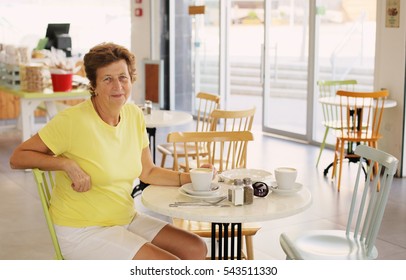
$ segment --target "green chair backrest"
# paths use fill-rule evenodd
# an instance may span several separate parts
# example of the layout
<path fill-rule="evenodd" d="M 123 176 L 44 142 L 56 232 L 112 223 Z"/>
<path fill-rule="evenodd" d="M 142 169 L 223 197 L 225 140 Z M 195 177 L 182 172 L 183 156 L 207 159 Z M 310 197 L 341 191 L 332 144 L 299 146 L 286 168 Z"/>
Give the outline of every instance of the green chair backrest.
<path fill-rule="evenodd" d="M 355 87 L 357 84 L 357 80 L 323 80 L 317 82 L 318 87 L 319 91 L 319 98 L 328 97 L 332 97 L 336 96 L 337 91 L 340 90 L 355 91 Z M 330 104 L 322 104 L 323 120 L 324 125 L 335 129 L 337 125 L 338 120 L 340 119 L 339 110 L 339 106 Z"/>
<path fill-rule="evenodd" d="M 342 90 L 349 90 L 354 91 L 355 86 L 358 82 L 355 80 L 321 80 L 317 82 L 317 84 L 319 88 L 319 97 L 335 96 L 337 91 L 341 89 Z"/>
<path fill-rule="evenodd" d="M 51 237 L 55 252 L 57 260 L 63 260 L 63 257 L 60 248 L 56 233 L 54 227 L 52 219 L 49 212 L 50 201 L 54 184 L 53 176 L 51 171 L 44 171 L 34 168 L 32 171 L 36 182 L 39 195 L 48 227 Z"/>

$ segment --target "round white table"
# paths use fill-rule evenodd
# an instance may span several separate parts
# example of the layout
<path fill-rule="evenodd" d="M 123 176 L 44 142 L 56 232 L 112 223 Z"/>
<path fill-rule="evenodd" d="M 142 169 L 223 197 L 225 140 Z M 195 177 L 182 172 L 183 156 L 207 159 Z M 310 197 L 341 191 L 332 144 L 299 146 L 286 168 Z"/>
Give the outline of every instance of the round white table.
<path fill-rule="evenodd" d="M 144 116 L 146 124 L 147 127 L 152 128 L 163 127 L 175 125 L 180 125 L 185 124 L 193 120 L 193 118 L 191 114 L 186 112 L 180 111 L 163 110 L 159 110 L 153 109 L 150 114 Z"/>
<path fill-rule="evenodd" d="M 247 222 L 255 222 L 264 221 L 282 218 L 294 215 L 302 212 L 310 207 L 312 199 L 310 191 L 304 186 L 296 193 L 288 195 L 280 195 L 272 192 L 265 198 L 254 197 L 254 204 L 239 206 L 235 206 L 226 200 L 220 204 L 229 204 L 230 207 L 196 206 L 182 207 L 170 207 L 169 204 L 179 201 L 198 201 L 198 199 L 186 196 L 180 192 L 178 187 L 170 187 L 150 185 L 142 192 L 141 200 L 145 207 L 157 213 L 172 217 L 196 221 L 208 222 L 212 222 L 212 259 L 216 258 L 215 254 L 216 234 L 216 226 L 221 226 L 225 227 L 223 241 L 225 245 L 228 240 L 228 227 L 230 223 L 232 227 L 231 234 L 235 232 L 233 229 L 237 226 L 237 254 L 241 251 L 241 224 Z M 220 183 L 220 192 L 226 196 L 230 185 L 225 183 Z M 224 257 L 227 258 L 227 245 L 224 249 Z M 237 258 L 242 257 L 238 254 Z M 219 228 L 220 233 L 223 230 Z"/>
<path fill-rule="evenodd" d="M 193 116 L 189 113 L 181 111 L 159 110 L 153 109 L 150 114 L 144 116 L 148 134 L 149 135 L 150 145 L 154 163 L 156 159 L 155 153 L 156 153 L 155 147 L 156 149 L 155 135 L 156 137 L 156 128 L 161 127 L 175 126 L 185 124 L 193 120 Z"/>
<path fill-rule="evenodd" d="M 343 105 L 346 105 L 345 100 L 345 99 L 340 100 L 340 96 L 330 96 L 328 97 L 323 97 L 318 99 L 319 103 L 324 104 L 332 105 L 336 106 L 340 106 L 340 105 L 342 101 L 344 102 Z M 396 100 L 389 99 L 385 99 L 384 108 L 392 108 L 397 106 L 397 104 Z"/>

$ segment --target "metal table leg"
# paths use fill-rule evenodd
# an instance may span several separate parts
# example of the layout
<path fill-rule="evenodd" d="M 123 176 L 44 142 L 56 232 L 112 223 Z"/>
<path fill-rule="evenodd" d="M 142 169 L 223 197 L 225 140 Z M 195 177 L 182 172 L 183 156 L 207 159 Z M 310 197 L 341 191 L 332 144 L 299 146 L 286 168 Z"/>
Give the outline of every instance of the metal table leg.
<path fill-rule="evenodd" d="M 154 164 L 155 162 L 155 146 L 156 146 L 155 142 L 156 132 L 156 128 L 147 128 L 149 127 L 146 128 L 149 138 L 150 145 L 150 149 L 153 159 Z M 131 195 L 133 198 L 138 195 L 142 193 L 142 192 L 149 184 L 143 183 L 145 182 L 140 181 L 140 184 L 134 187 L 134 188 Z"/>
<path fill-rule="evenodd" d="M 242 244 L 242 223 L 212 223 L 211 242 L 211 259 L 215 260 L 216 258 L 220 260 L 236 259 L 240 260 L 242 258 L 241 254 Z M 218 238 L 218 256 L 216 256 L 216 248 L 217 236 Z M 237 247 L 237 254 L 235 257 L 235 247 Z M 228 234 L 230 228 L 230 241 Z"/>
<path fill-rule="evenodd" d="M 147 127 L 147 132 L 149 136 L 150 148 L 154 164 L 156 161 L 156 154 L 155 156 L 156 150 L 155 152 L 156 144 L 156 129 L 155 127 L 151 128 Z"/>

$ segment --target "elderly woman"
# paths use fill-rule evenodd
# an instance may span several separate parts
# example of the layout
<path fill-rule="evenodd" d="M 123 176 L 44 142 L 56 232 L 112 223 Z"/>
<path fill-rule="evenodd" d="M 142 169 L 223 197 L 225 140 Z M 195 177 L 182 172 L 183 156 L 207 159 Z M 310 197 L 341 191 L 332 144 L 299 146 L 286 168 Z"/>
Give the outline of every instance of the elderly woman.
<path fill-rule="evenodd" d="M 172 171 L 155 166 L 151 158 L 145 124 L 142 111 L 135 105 L 126 103 L 136 78 L 135 56 L 124 47 L 111 43 L 104 43 L 94 47 L 84 57 L 85 72 L 90 82 L 91 98 L 58 114 L 35 135 L 17 147 L 10 159 L 11 168 L 37 168 L 56 171 L 56 186 L 52 196 L 50 210 L 55 226 L 64 259 L 204 259 L 207 252 L 206 244 L 196 235 L 176 228 L 160 220 L 136 212 L 131 194 L 134 180 L 138 178 L 145 183 L 172 186 L 177 186 L 190 182 L 189 174 Z"/>

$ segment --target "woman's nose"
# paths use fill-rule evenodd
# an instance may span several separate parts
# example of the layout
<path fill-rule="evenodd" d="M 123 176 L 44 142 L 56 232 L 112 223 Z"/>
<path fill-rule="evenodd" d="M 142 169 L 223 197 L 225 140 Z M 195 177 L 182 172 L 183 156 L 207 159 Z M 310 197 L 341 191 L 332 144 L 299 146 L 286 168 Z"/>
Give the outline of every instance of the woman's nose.
<path fill-rule="evenodd" d="M 119 79 L 113 79 L 113 87 L 116 88 L 121 88 L 121 83 Z"/>

